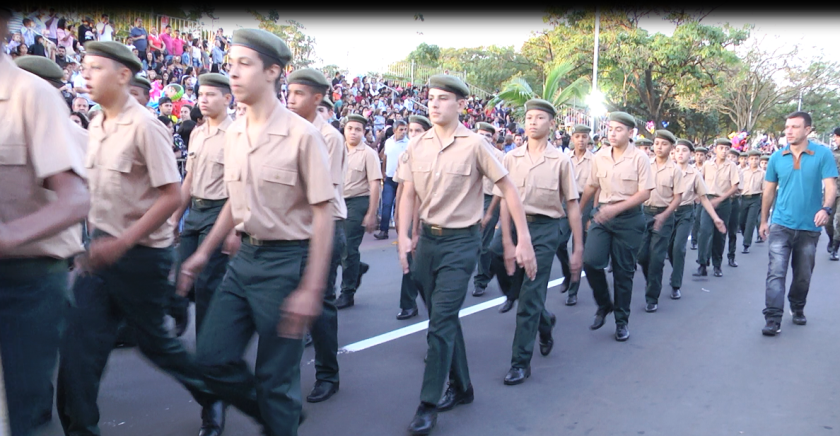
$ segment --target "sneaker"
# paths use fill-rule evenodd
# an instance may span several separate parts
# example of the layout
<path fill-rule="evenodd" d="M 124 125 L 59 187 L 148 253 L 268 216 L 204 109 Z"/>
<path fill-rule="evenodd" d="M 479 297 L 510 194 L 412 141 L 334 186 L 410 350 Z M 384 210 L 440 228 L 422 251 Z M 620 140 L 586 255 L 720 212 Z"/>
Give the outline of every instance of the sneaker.
<path fill-rule="evenodd" d="M 793 310 L 791 308 L 790 312 L 793 318 L 792 319 L 793 323 L 797 325 L 806 325 L 807 321 L 807 320 L 804 314 L 804 310 L 803 309 Z"/>
<path fill-rule="evenodd" d="M 762 330 L 762 334 L 766 336 L 774 336 L 781 332 L 781 327 L 779 322 L 774 320 L 767 320 L 766 325 Z"/>

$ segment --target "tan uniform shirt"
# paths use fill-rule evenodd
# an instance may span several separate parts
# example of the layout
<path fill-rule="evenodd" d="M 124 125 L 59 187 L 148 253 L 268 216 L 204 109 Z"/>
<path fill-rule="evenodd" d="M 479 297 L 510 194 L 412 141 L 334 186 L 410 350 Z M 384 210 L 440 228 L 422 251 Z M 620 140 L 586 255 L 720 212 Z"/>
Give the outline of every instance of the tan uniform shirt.
<path fill-rule="evenodd" d="M 225 181 L 229 194 L 229 200 L 236 230 L 263 240 L 309 240 L 312 235 L 313 212 L 311 206 L 331 201 L 335 194 L 333 181 L 324 175 L 330 174 L 330 169 L 327 148 L 322 135 L 312 124 L 282 106 L 278 101 L 255 144 L 250 143 L 245 117 L 239 118 L 228 129 L 225 140 Z"/>
<path fill-rule="evenodd" d="M 683 182 L 684 190 L 682 200 L 679 206 L 689 205 L 693 205 L 699 197 L 697 196 L 704 196 L 708 194 L 708 190 L 703 179 L 702 175 L 698 169 L 691 165 L 688 165 L 683 173 Z"/>
<path fill-rule="evenodd" d="M 742 195 L 751 195 L 760 194 L 763 192 L 765 172 L 759 168 L 755 170 L 748 168 L 742 173 L 743 179 Z"/>
<path fill-rule="evenodd" d="M 191 189 L 191 197 L 209 200 L 222 200 L 227 198 L 228 194 L 224 184 L 224 143 L 225 133 L 233 121 L 229 116 L 220 125 L 211 128 L 207 122 L 196 128 L 191 135 L 188 155 L 186 163 L 186 171 L 192 174 Z"/>
<path fill-rule="evenodd" d="M 351 198 L 370 195 L 370 181 L 382 180 L 381 163 L 376 151 L 362 142 L 358 146 L 354 147 L 345 146 L 348 154 L 348 169 L 345 175 L 344 198 Z"/>
<path fill-rule="evenodd" d="M 486 177 L 484 177 L 483 182 L 483 191 L 485 195 L 494 195 L 494 187 L 495 185 L 493 181 Z M 505 154 L 493 146 L 487 143 L 488 148 L 495 159 L 496 159 L 502 164 Z"/>
<path fill-rule="evenodd" d="M 740 184 L 741 178 L 737 165 L 726 159 L 722 165 L 717 165 L 716 160 L 706 161 L 703 169 L 704 179 L 710 195 L 715 195 L 720 196 L 726 193 L 732 186 Z"/>
<path fill-rule="evenodd" d="M 334 208 L 333 215 L 335 219 L 347 219 L 347 210 L 344 198 L 345 175 L 348 168 L 348 156 L 347 149 L 344 145 L 343 137 L 340 132 L 318 115 L 313 124 L 319 131 L 322 135 L 327 146 L 330 168 L 330 172 L 335 191 Z"/>
<path fill-rule="evenodd" d="M 503 163 L 519 193 L 526 215 L 544 215 L 553 218 L 562 218 L 566 216 L 563 206 L 563 200 L 574 200 L 579 198 L 579 193 L 571 160 L 563 152 L 552 146 L 548 145 L 541 156 L 535 159 L 529 153 L 525 145 L 505 154 Z M 501 198 L 502 192 L 496 187 L 493 193 Z"/>
<path fill-rule="evenodd" d="M 104 113 L 94 118 L 89 127 L 89 143 L 86 164 L 90 174 L 91 204 L 89 220 L 94 227 L 114 237 L 119 237 L 151 208 L 160 195 L 158 188 L 181 181 L 172 149 L 172 140 L 164 125 L 133 98 L 129 97 L 117 118 L 107 123 L 107 130 L 103 127 Z M 160 227 L 139 241 L 138 245 L 156 248 L 166 248 L 174 243 L 174 224 L 168 220 Z"/>
<path fill-rule="evenodd" d="M 572 151 L 571 158 L 574 169 L 576 182 L 579 190 L 579 194 L 582 194 L 589 181 L 592 163 L 595 155 L 590 151 L 586 150 L 582 158 L 578 159 Z"/>
<path fill-rule="evenodd" d="M 633 145 L 628 145 L 620 159 L 616 161 L 612 155 L 612 146 L 604 146 L 596 153 L 592 162 L 588 185 L 600 188 L 599 203 L 615 203 L 626 200 L 641 190 L 650 190 L 654 188 L 654 181 L 651 170 L 650 159 L 646 153 L 638 149 Z"/>
<path fill-rule="evenodd" d="M 681 196 L 685 191 L 685 187 L 683 181 L 683 174 L 681 169 L 669 159 L 664 165 L 659 165 L 655 159 L 651 165 L 651 169 L 654 174 L 655 183 L 655 187 L 651 192 L 650 198 L 643 205 L 653 207 L 668 207 L 675 196 Z"/>
<path fill-rule="evenodd" d="M 44 80 L 21 69 L 6 55 L 0 55 L 0 145 L 0 222 L 7 223 L 32 214 L 56 200 L 56 193 L 44 187 L 44 179 L 70 170 L 81 177 L 85 177 L 83 146 L 80 142 L 82 135 L 72 127 L 78 127 L 69 120 L 69 109 L 55 88 Z M 3 257 L 18 258 L 47 257 L 65 259 L 82 252 L 81 224 L 76 224 L 50 237 L 29 243 L 2 254 Z"/>
<path fill-rule="evenodd" d="M 486 176 L 495 184 L 508 173 L 499 161 L 493 157 L 486 144 L 486 139 L 460 124 L 455 132 L 453 142 L 443 143 L 437 135 L 434 128 L 412 139 L 401 159 L 399 178 L 404 181 L 412 182 L 421 201 L 419 208 L 420 218 L 425 224 L 447 228 L 466 228 L 478 223 L 483 216 L 483 193 L 482 178 Z"/>

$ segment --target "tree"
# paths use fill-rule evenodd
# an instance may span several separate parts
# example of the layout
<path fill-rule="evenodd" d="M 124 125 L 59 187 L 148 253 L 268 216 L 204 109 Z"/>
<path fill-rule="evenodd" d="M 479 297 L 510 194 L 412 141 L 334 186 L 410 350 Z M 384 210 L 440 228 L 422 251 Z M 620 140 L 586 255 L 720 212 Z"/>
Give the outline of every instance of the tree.
<path fill-rule="evenodd" d="M 573 68 L 572 64 L 566 63 L 557 66 L 551 70 L 543 85 L 535 91 L 528 82 L 518 75 L 510 79 L 505 85 L 501 92 L 487 103 L 487 108 L 492 107 L 501 102 L 513 106 L 515 110 L 514 115 L 521 119 L 524 114 L 524 106 L 527 101 L 534 98 L 540 98 L 548 101 L 558 108 L 576 97 L 581 98 L 588 90 L 588 81 L 580 76 L 563 89 L 560 84 L 567 80 L 568 74 Z"/>
<path fill-rule="evenodd" d="M 436 45 L 429 45 L 425 43 L 420 43 L 418 47 L 409 54 L 407 60 L 415 62 L 423 66 L 436 67 L 439 65 L 441 54 L 441 49 Z"/>
<path fill-rule="evenodd" d="M 748 28 L 734 29 L 728 26 L 720 27 L 701 24 L 702 16 L 682 13 L 669 14 L 670 21 L 678 23 L 673 35 L 651 34 L 638 26 L 641 18 L 649 16 L 653 10 L 633 8 L 605 10 L 600 15 L 598 87 L 605 93 L 607 105 L 615 110 L 625 110 L 644 120 L 651 120 L 658 126 L 663 121 L 672 121 L 682 107 L 703 90 L 716 87 L 720 82 L 719 71 L 738 61 L 730 49 L 744 41 L 749 33 Z M 555 26 L 541 35 L 536 35 L 523 46 L 523 51 L 536 62 L 549 66 L 561 62 L 570 62 L 574 67 L 569 74 L 591 78 L 593 61 L 594 11 L 568 9 L 551 9 L 545 20 Z"/>
<path fill-rule="evenodd" d="M 300 23 L 294 20 L 287 20 L 285 24 L 278 24 L 279 14 L 276 10 L 271 10 L 265 15 L 251 9 L 250 13 L 260 22 L 259 28 L 272 33 L 284 40 L 292 53 L 292 60 L 290 64 L 294 69 L 305 68 L 315 63 L 315 39 L 307 35 L 303 32 L 304 26 Z"/>
<path fill-rule="evenodd" d="M 442 49 L 440 67 L 454 71 L 463 71 L 466 75 L 466 81 L 472 85 L 491 93 L 498 91 L 506 81 L 517 74 L 522 75 L 523 79 L 531 83 L 540 83 L 545 79 L 537 65 L 515 51 L 514 47 L 482 46 L 483 47 L 457 49 L 451 48 Z"/>

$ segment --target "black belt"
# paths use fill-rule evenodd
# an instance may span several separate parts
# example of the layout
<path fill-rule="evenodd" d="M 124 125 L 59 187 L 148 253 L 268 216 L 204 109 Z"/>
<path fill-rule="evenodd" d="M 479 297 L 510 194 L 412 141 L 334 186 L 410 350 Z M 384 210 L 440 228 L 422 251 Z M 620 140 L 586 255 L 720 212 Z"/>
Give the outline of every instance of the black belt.
<path fill-rule="evenodd" d="M 763 194 L 758 193 L 760 194 L 757 194 L 743 195 L 742 198 L 752 198 L 759 197 Z"/>
<path fill-rule="evenodd" d="M 667 208 L 668 207 L 666 207 L 665 207 L 643 206 L 643 210 L 647 213 L 656 214 L 664 212 Z"/>
<path fill-rule="evenodd" d="M 263 240 L 255 238 L 245 233 L 241 233 L 241 242 L 254 246 L 272 247 L 289 246 L 299 246 L 303 244 L 309 240 Z"/>
<path fill-rule="evenodd" d="M 59 259 L 47 257 L 36 257 L 34 258 L 12 258 L 0 259 L 0 276 L 19 278 L 41 278 L 46 274 L 48 274 L 68 271 L 69 263 L 69 259 Z"/>
<path fill-rule="evenodd" d="M 428 234 L 434 236 L 451 236 L 458 235 L 469 234 L 477 230 L 479 224 L 464 228 L 444 228 L 437 226 L 429 225 L 425 223 L 421 223 L 423 231 Z"/>
<path fill-rule="evenodd" d="M 529 222 L 545 222 L 555 220 L 560 218 L 553 218 L 545 215 L 537 214 L 526 214 L 526 221 Z"/>
<path fill-rule="evenodd" d="M 694 204 L 688 204 L 686 205 L 682 205 L 677 208 L 677 211 L 681 211 L 689 209 L 691 209 L 693 210 L 695 206 Z"/>
<path fill-rule="evenodd" d="M 191 208 L 196 209 L 203 209 L 215 207 L 222 206 L 226 203 L 227 199 L 215 200 L 210 200 L 193 197 L 191 197 Z"/>

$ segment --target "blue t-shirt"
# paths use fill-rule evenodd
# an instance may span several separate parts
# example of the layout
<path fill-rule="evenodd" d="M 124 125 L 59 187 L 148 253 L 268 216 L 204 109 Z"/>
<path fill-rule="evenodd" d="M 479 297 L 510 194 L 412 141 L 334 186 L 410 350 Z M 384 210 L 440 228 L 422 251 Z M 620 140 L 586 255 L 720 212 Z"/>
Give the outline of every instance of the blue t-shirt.
<path fill-rule="evenodd" d="M 773 154 L 768 163 L 765 177 L 766 181 L 778 184 L 778 190 L 775 204 L 770 224 L 777 224 L 794 230 L 821 231 L 814 223 L 815 214 L 823 207 L 823 192 L 822 180 L 826 178 L 838 177 L 838 171 L 832 153 L 828 148 L 809 141 L 807 149 L 800 155 L 799 163 L 795 162 L 794 156 L 789 145 Z"/>
<path fill-rule="evenodd" d="M 141 39 L 133 40 L 132 44 L 138 51 L 143 52 L 147 49 L 148 40 L 145 38 Z M 130 37 L 147 36 L 146 30 L 138 27 L 133 27 L 130 31 Z"/>

